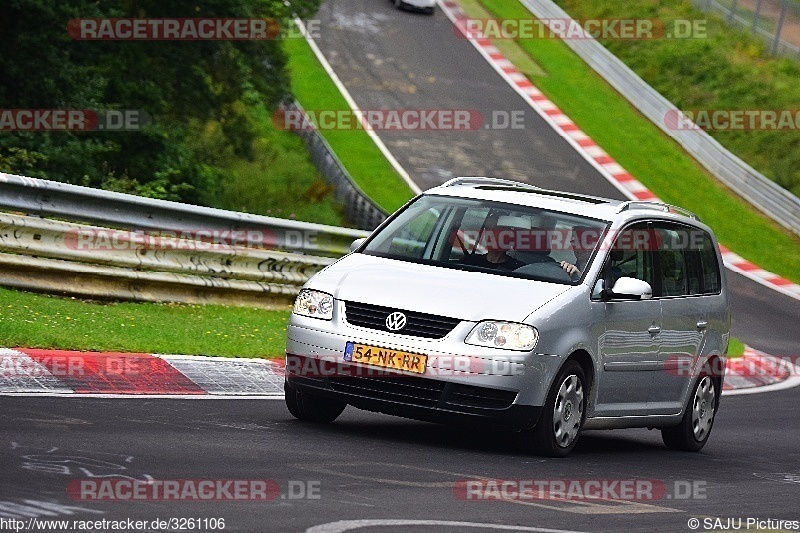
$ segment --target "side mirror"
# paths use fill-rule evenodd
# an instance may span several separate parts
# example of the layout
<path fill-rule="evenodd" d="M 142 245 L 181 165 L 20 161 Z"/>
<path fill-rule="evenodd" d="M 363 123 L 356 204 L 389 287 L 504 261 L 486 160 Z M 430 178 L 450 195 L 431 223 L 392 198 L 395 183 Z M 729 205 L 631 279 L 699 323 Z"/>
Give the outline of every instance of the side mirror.
<path fill-rule="evenodd" d="M 652 298 L 652 287 L 646 282 L 635 278 L 627 277 L 621 277 L 616 281 L 611 289 L 605 292 L 608 299 L 648 300 Z"/>
<path fill-rule="evenodd" d="M 350 245 L 350 252 L 353 252 L 357 250 L 366 240 L 366 238 L 361 238 L 354 240 Z"/>

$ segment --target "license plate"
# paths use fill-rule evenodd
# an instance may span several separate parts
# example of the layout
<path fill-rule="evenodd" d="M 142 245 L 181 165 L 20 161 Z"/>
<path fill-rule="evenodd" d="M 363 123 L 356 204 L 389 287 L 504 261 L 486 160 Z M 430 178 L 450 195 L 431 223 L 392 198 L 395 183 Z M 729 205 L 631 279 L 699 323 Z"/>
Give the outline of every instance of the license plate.
<path fill-rule="evenodd" d="M 367 345 L 347 341 L 343 359 L 346 361 L 397 370 L 401 370 L 415 373 L 424 374 L 426 369 L 427 361 L 427 355 L 396 350 Z"/>

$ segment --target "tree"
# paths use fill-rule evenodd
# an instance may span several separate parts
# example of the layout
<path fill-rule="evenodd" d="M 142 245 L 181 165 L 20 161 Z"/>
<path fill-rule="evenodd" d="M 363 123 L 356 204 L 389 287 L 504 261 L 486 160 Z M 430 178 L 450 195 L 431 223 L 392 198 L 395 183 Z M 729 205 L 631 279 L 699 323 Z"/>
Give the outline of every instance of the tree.
<path fill-rule="evenodd" d="M 288 93 L 288 81 L 279 40 L 138 41 L 82 40 L 72 38 L 66 26 L 73 19 L 133 18 L 138 19 L 184 18 L 267 19 L 285 20 L 296 15 L 308 17 L 318 9 L 319 0 L 287 2 L 276 0 L 179 0 L 166 3 L 155 0 L 116 0 L 105 3 L 82 0 L 7 0 L 0 5 L 0 20 L 6 21 L 4 35 L 0 42 L 0 109 L 90 110 L 102 117 L 110 111 L 133 110 L 153 121 L 133 131 L 4 131 L 0 136 L 0 167 L 2 171 L 197 203 L 201 191 L 215 187 L 220 177 L 213 165 L 222 152 L 241 157 L 251 157 L 253 133 L 247 115 L 249 105 L 262 101 L 270 110 Z M 212 147 L 197 141 L 210 122 L 219 125 L 218 143 Z"/>

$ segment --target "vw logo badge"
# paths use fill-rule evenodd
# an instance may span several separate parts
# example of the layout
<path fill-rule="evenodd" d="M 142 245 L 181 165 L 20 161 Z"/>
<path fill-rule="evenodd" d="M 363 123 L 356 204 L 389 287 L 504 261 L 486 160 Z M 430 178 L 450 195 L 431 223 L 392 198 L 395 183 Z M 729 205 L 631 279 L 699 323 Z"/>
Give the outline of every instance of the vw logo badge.
<path fill-rule="evenodd" d="M 388 330 L 393 331 L 397 331 L 402 330 L 406 326 L 407 322 L 407 318 L 405 314 L 401 312 L 393 312 L 387 316 L 385 323 Z"/>

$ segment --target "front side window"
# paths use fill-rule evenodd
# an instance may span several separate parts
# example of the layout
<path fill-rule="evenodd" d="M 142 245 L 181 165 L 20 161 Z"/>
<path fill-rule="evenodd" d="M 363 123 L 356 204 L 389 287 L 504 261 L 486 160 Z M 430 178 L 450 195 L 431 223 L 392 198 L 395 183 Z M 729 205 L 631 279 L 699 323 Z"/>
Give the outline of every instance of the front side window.
<path fill-rule="evenodd" d="M 647 223 L 639 223 L 628 227 L 618 233 L 610 251 L 606 271 L 610 279 L 610 287 L 621 277 L 629 277 L 644 281 L 654 287 L 654 271 L 651 253 L 652 231 Z"/>
<path fill-rule="evenodd" d="M 577 283 L 583 277 L 606 230 L 607 223 L 586 217 L 510 204 L 432 195 L 420 197 L 395 216 L 376 234 L 371 237 L 362 250 L 366 254 L 465 270 L 473 270 L 560 283 Z"/>

